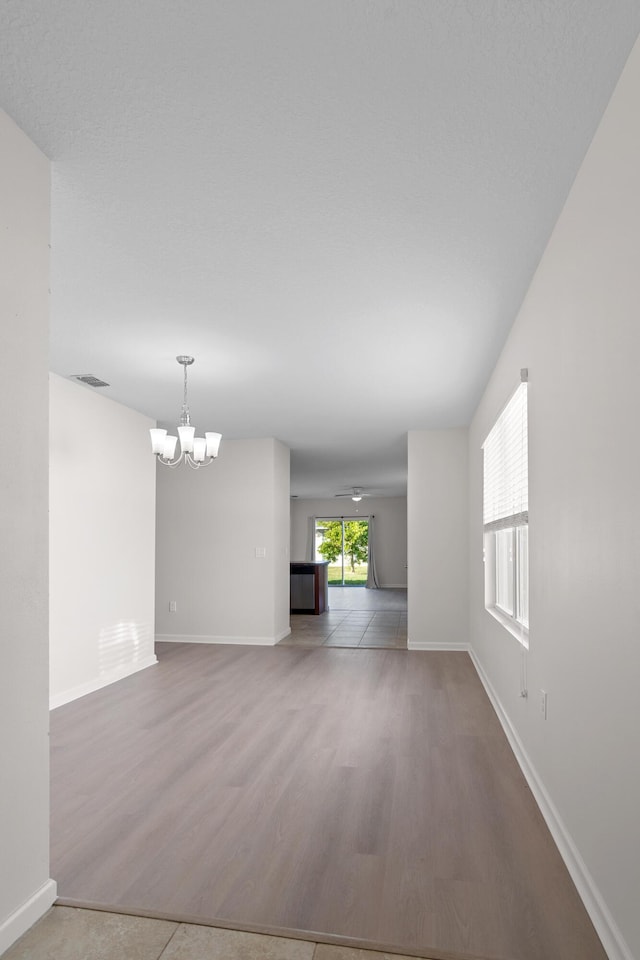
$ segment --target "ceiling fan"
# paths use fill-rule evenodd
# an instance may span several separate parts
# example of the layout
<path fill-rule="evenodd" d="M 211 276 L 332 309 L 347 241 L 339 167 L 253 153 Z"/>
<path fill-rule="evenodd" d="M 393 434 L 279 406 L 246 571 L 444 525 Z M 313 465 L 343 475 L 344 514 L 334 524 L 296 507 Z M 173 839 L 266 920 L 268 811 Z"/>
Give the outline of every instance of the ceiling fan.
<path fill-rule="evenodd" d="M 368 497 L 372 494 L 364 493 L 360 487 L 353 487 L 351 493 L 340 493 L 333 495 L 337 498 L 351 498 L 353 501 L 358 502 L 364 497 Z"/>

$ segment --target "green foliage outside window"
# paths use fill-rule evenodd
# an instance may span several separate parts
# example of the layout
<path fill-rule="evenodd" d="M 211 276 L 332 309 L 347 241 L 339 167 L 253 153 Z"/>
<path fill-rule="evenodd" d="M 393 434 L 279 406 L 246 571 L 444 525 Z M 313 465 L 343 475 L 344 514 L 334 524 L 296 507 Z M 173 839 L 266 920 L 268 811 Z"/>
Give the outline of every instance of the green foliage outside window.
<path fill-rule="evenodd" d="M 355 573 L 355 565 L 368 562 L 368 521 L 352 520 L 344 522 L 344 550 L 342 542 L 342 521 L 336 520 L 322 521 L 323 539 L 318 548 L 318 553 L 331 564 L 343 553 L 345 558 L 349 563 L 352 573 Z"/>

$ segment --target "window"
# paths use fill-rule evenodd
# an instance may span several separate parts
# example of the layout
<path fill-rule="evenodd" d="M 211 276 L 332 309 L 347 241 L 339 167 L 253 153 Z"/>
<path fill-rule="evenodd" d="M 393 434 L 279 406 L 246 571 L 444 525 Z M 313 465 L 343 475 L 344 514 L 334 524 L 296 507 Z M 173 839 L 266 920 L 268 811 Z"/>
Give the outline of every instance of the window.
<path fill-rule="evenodd" d="M 329 561 L 328 576 L 329 586 L 367 586 L 368 568 L 369 518 L 315 518 L 315 560 Z"/>
<path fill-rule="evenodd" d="M 485 560 L 485 606 L 502 624 L 524 644 L 528 647 L 529 612 L 528 591 L 528 448 L 526 371 L 523 370 L 521 383 L 496 421 L 483 446 L 484 460 L 484 508 L 483 512 Z"/>

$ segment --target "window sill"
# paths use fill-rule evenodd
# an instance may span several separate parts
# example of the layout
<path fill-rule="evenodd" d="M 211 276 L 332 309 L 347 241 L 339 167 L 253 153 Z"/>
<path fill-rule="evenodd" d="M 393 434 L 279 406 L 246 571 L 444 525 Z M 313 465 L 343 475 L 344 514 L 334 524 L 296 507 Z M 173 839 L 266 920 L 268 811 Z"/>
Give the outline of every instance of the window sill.
<path fill-rule="evenodd" d="M 488 607 L 484 609 L 501 624 L 525 649 L 529 650 L 529 630 L 513 618 L 508 615 L 503 613 L 498 607 L 494 606 Z"/>

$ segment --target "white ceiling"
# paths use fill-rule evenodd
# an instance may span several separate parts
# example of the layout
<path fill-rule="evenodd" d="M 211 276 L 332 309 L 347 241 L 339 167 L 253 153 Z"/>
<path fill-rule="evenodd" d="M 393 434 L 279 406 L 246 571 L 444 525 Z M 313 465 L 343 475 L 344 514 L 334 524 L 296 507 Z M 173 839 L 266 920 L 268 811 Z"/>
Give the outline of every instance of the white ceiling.
<path fill-rule="evenodd" d="M 182 391 L 178 352 L 196 355 L 189 375 L 191 416 L 198 430 L 219 429 L 227 438 L 276 436 L 292 450 L 292 494 L 328 497 L 355 484 L 382 496 L 406 492 L 406 430 L 467 424 L 535 269 L 557 216 L 640 27 L 639 0 L 249 0 L 51 0 L 4 0 L 0 9 L 0 104 L 53 161 L 51 366 L 60 375 L 92 373 L 112 384 L 103 393 L 163 422 L 176 424 Z"/>

